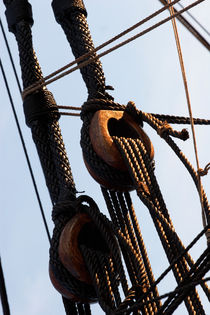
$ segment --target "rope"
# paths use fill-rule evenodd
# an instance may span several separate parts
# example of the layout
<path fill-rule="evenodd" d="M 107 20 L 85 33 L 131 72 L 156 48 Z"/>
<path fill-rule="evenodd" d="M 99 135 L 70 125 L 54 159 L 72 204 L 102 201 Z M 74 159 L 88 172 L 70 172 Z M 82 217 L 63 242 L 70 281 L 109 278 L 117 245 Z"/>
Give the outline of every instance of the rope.
<path fill-rule="evenodd" d="M 182 257 L 195 245 L 202 236 L 206 233 L 207 227 L 201 231 L 193 240 L 185 249 L 172 263 L 159 277 L 155 282 L 153 286 L 149 289 L 151 290 L 152 289 L 154 285 L 158 285 L 158 283 L 160 283 L 169 272 L 172 268 L 180 259 Z M 174 290 L 170 292 L 160 296 L 153 300 L 156 301 L 157 299 L 157 301 L 163 298 L 174 294 Z M 198 284 L 205 284 L 205 282 L 209 281 L 209 278 L 205 278 L 195 283 Z M 134 304 L 136 305 L 131 306 L 131 307 L 129 311 L 130 312 L 136 309 L 138 309 L 139 303 Z M 190 284 L 189 284 L 185 287 L 189 287 Z M 140 303 L 140 307 L 142 304 L 143 303 Z M 179 289 L 177 290 L 181 290 L 183 289 Z M 193 283 L 191 284 L 193 285 Z"/>
<path fill-rule="evenodd" d="M 3 313 L 3 315 L 10 315 L 10 311 L 8 299 L 7 294 L 5 281 L 4 276 L 1 260 L 1 256 L 0 259 L 0 294 L 2 307 Z"/>
<path fill-rule="evenodd" d="M 206 218 L 205 216 L 203 204 L 202 189 L 201 179 L 199 171 L 200 169 L 197 145 L 193 118 L 190 97 L 187 80 L 184 63 L 181 47 L 179 36 L 175 19 L 173 17 L 172 22 L 175 37 L 176 43 L 179 59 L 182 75 L 185 91 L 187 101 L 188 111 L 189 112 L 191 128 L 193 137 L 193 141 L 195 156 L 196 160 L 197 168 L 198 183 L 200 200 L 202 212 L 203 226 L 205 227 L 207 224 Z M 170 16 L 174 15 L 174 9 L 172 5 L 169 9 L 170 11 Z M 172 0 L 167 0 L 168 3 L 172 2 L 170 1 Z"/>
<path fill-rule="evenodd" d="M 40 197 L 36 182 L 32 168 L 31 164 L 26 147 L 21 128 L 19 122 L 14 104 L 10 90 L 6 76 L 2 62 L 0 59 L 1 68 L 5 83 L 10 102 L 12 109 L 13 114 L 16 122 L 16 124 L 22 145 L 24 153 L 32 181 L 36 196 L 39 206 L 44 225 L 47 235 L 49 241 L 49 243 L 51 238 L 50 235 L 49 230 L 46 219 L 44 211 Z M 0 20 L 0 24 L 2 32 L 9 56 L 10 60 L 16 80 L 17 84 L 20 93 L 21 95 L 22 91 L 20 83 L 15 66 L 12 55 L 4 29 L 1 19 Z"/>
<path fill-rule="evenodd" d="M 201 284 L 204 282 L 210 281 L 210 277 L 207 277 L 204 279 L 196 281 L 192 281 L 192 282 L 184 286 L 176 288 L 175 291 L 171 291 L 161 295 L 159 297 L 155 298 L 150 302 L 151 301 L 147 301 L 139 303 L 135 303 L 134 305 L 130 306 L 130 308 L 126 309 L 126 314 L 129 314 L 134 311 L 139 309 L 139 308 L 152 302 L 157 302 L 168 297 L 172 298 L 171 297 L 175 294 L 179 294 L 183 292 L 183 290 L 189 289 Z M 125 311 L 123 303 L 120 308 L 115 312 L 115 315 L 124 314 Z M 125 305 L 130 305 L 126 303 Z M 168 315 L 172 314 L 170 313 L 168 313 Z M 160 312 L 157 314 L 161 314 Z"/>
<path fill-rule="evenodd" d="M 132 177 L 136 186 L 137 192 L 140 198 L 149 210 L 167 256 L 170 263 L 184 248 L 182 244 L 175 232 L 168 214 L 166 207 L 164 210 L 164 205 L 161 199 L 161 194 L 155 181 L 154 175 L 149 166 L 147 154 L 143 156 L 143 148 L 139 147 L 141 151 L 137 151 L 137 146 L 135 149 L 135 146 L 140 144 L 139 140 L 127 139 L 114 137 L 115 141 L 127 162 Z M 188 253 L 188 257 L 181 259 L 173 270 L 177 282 L 180 283 L 189 270 L 187 264 L 188 263 L 193 266 L 193 262 Z M 189 292 L 189 298 L 184 301 L 190 314 L 193 308 L 194 308 L 198 311 L 203 309 L 198 297 L 197 292 Z M 149 191 L 145 191 L 144 188 L 139 191 L 139 182 L 145 183 Z M 144 170 L 146 165 L 147 170 Z"/>
<path fill-rule="evenodd" d="M 8 83 L 6 75 L 4 69 L 1 59 L 0 60 L 0 65 L 5 84 L 10 102 L 11 107 L 18 131 L 25 157 L 26 157 L 26 159 L 29 171 L 32 181 L 35 192 L 39 206 L 42 218 L 46 232 L 49 242 L 50 243 L 51 238 L 50 234 L 45 215 L 44 211 L 40 197 L 36 182 L 32 168 L 28 153 L 26 147 L 22 132 L 17 115 L 13 100 Z"/>
<path fill-rule="evenodd" d="M 133 287 L 137 287 L 144 292 L 148 292 L 148 299 L 151 300 L 159 295 L 158 294 L 157 288 L 154 284 L 154 278 L 148 257 L 146 249 L 136 217 L 130 197 L 128 193 L 123 194 L 121 193 L 115 193 L 102 188 L 102 192 L 108 208 L 111 217 L 113 222 L 118 230 L 118 237 L 121 247 L 122 252 L 129 275 Z M 156 313 L 160 306 L 160 304 L 151 303 L 148 310 L 149 314 Z M 150 290 L 150 285 L 154 286 L 152 290 Z M 141 274 L 138 275 L 138 270 L 141 270 Z M 129 291 L 126 296 L 129 300 Z"/>
<path fill-rule="evenodd" d="M 100 45 L 96 48 L 74 60 L 74 61 L 61 68 L 49 75 L 44 78 L 44 80 L 45 82 L 52 77 L 77 63 L 81 62 L 82 61 L 86 58 L 91 56 L 92 54 L 92 53 L 96 52 L 101 49 L 110 44 L 121 37 L 148 21 L 152 18 L 156 16 L 162 12 L 166 10 L 166 8 L 170 6 L 172 4 L 168 5 L 167 3 L 167 6 L 159 10 L 154 13 L 136 24 L 135 25 L 120 33 L 104 43 Z M 181 0 L 176 0 L 172 2 L 175 3 Z M 43 81 L 38 82 L 41 84 L 42 82 Z"/>
<path fill-rule="evenodd" d="M 24 101 L 24 108 L 27 124 L 31 127 L 33 139 L 36 145 L 38 153 L 44 173 L 46 181 L 52 201 L 58 208 L 61 200 L 68 201 L 68 198 L 75 198 L 76 191 L 70 167 L 61 134 L 58 122 L 59 115 L 52 94 L 45 88 L 41 88 L 39 92 L 29 96 Z M 35 54 L 32 43 L 32 37 L 30 24 L 24 14 L 21 21 L 19 19 L 13 29 L 18 44 L 20 61 L 23 82 L 23 86 L 26 87 L 38 80 L 42 78 L 42 72 Z M 69 216 L 63 215 L 59 221 L 57 218 L 57 224 L 54 229 L 50 247 L 51 257 L 52 271 L 55 277 L 57 277 L 60 284 L 64 288 L 70 289 L 70 293 L 74 294 L 78 297 L 83 293 L 84 299 L 90 297 L 96 299 L 95 293 L 93 287 L 82 284 L 71 276 L 66 270 L 60 274 L 63 267 L 59 260 L 57 251 L 58 239 L 56 236 L 60 234 Z M 17 4 L 15 13 L 20 17 L 19 7 L 23 9 L 24 5 L 31 9 L 28 1 L 22 1 L 22 7 L 18 6 L 19 2 L 13 5 Z M 7 3 L 7 16 L 11 17 L 13 6 Z M 77 311 L 77 315 L 84 313 L 80 306 Z M 33 12 L 25 10 L 24 13 L 31 14 Z M 86 307 L 88 315 L 91 311 Z M 11 21 L 9 18 L 8 22 L 11 27 Z"/>
<path fill-rule="evenodd" d="M 174 15 L 164 19 L 134 36 L 107 50 L 101 53 L 97 56 L 89 58 L 87 61 L 80 62 L 95 53 L 102 45 L 103 48 L 106 44 L 102 44 L 96 51 L 95 49 L 87 54 L 84 55 L 67 65 L 61 68 L 55 72 L 39 81 L 35 84 L 32 85 L 23 91 L 22 96 L 24 98 L 29 94 L 44 86 L 49 84 L 73 72 L 86 66 L 102 57 L 123 46 L 153 30 L 167 22 L 176 17 L 195 6 L 204 1 L 205 0 L 198 0 L 181 10 L 175 13 Z M 78 63 L 79 61 L 79 65 L 74 67 L 71 69 L 62 73 L 63 74 L 57 75 L 57 74 L 68 68 L 72 66 L 76 63 Z M 54 76 L 55 76 L 53 79 L 49 79 Z M 110 42 L 112 41 L 111 39 Z"/>
<path fill-rule="evenodd" d="M 206 250 L 195 264 L 175 232 L 167 209 L 154 174 L 154 166 L 141 140 L 112 137 L 121 151 L 129 170 L 126 178 L 134 184 L 139 197 L 148 208 L 155 225 L 178 284 L 177 289 L 182 293 L 177 297 L 175 290 L 162 307 L 139 226 L 136 219 L 129 194 L 110 191 L 105 193 L 107 197 L 107 203 L 114 225 L 98 210 L 97 206 L 90 197 L 85 196 L 75 199 L 76 191 L 64 145 L 57 120 L 59 116 L 57 112 L 52 111 L 47 119 L 47 123 L 45 127 L 50 153 L 50 163 L 53 167 L 56 189 L 54 200 L 55 205 L 52 214 L 55 225 L 50 252 L 50 265 L 59 283 L 72 294 L 82 299 L 99 300 L 100 305 L 107 314 L 111 314 L 137 303 L 142 303 L 133 314 L 154 314 L 164 309 L 168 315 L 184 300 L 190 314 L 198 313 L 205 314 L 196 290 L 190 286 L 192 281 L 199 281 L 208 297 L 208 291 L 201 279 L 210 267 Z M 106 93 L 105 80 L 101 64 L 96 54 L 85 18 L 85 8 L 79 9 L 75 6 L 61 22 L 76 58 L 88 51 L 94 52 L 91 66 L 81 68 L 81 72 L 88 90 L 88 101 L 83 107 L 81 115 L 83 122 L 82 137 L 84 157 L 92 161 L 94 165 L 98 164 L 107 177 L 115 172 L 111 169 L 104 166 L 101 160 L 97 160 L 89 141 L 88 129 L 92 115 L 99 106 L 109 108 L 128 111 L 140 125 L 146 119 L 155 128 L 161 137 L 167 140 L 171 136 L 185 140 L 189 134 L 183 129 L 180 133 L 172 129 L 170 125 L 151 115 L 136 111 L 132 108 L 131 104 L 125 108 L 114 102 L 111 96 Z M 58 245 L 61 232 L 68 221 L 79 211 L 88 213 L 101 233 L 110 251 L 104 251 L 86 243 L 87 237 L 80 241 L 80 248 L 94 285 L 88 285 L 75 279 L 62 265 L 58 255 Z M 22 56 L 21 63 L 23 72 L 24 86 L 28 86 L 39 78 L 43 81 L 41 71 L 36 58 L 32 50 L 31 41 L 26 52 L 26 56 Z M 90 314 L 90 307 L 81 303 L 74 304 L 63 298 L 66 314 Z M 132 285 L 129 291 L 122 261 L 118 248 L 119 243 Z M 16 38 L 21 40 L 23 28 L 18 24 Z M 121 283 L 125 299 L 121 302 L 119 283 Z M 33 134 L 35 126 L 33 118 L 27 122 L 31 125 Z M 205 194 L 203 200 L 205 211 L 208 212 Z M 33 72 L 26 75 L 24 71 L 28 68 Z M 101 98 L 99 104 L 95 104 L 97 98 Z M 178 256 L 182 257 L 173 265 Z M 27 63 L 32 58 L 32 64 Z M 35 130 L 39 134 L 39 127 Z M 45 93 L 46 98 L 50 95 Z M 183 289 L 185 282 L 187 286 Z M 197 183 L 197 176 L 194 181 Z M 76 5 L 80 2 L 75 1 Z"/>
<path fill-rule="evenodd" d="M 5 31 L 2 23 L 1 18 L 0 19 L 0 24 L 4 40 L 5 44 L 6 44 L 7 50 L 10 60 L 12 67 L 16 80 L 17 84 L 20 94 L 22 94 L 22 91 L 19 78 L 18 77 L 15 65 L 13 59 L 10 47 L 9 46 L 9 45 Z"/>
<path fill-rule="evenodd" d="M 210 36 L 210 33 L 207 29 L 207 28 L 202 25 L 190 12 L 186 12 L 188 16 L 190 16 L 195 23 L 209 36 Z M 180 3 L 177 4 L 182 8 L 183 8 L 183 5 Z"/>
<path fill-rule="evenodd" d="M 70 106 L 58 105 L 59 110 L 60 109 L 64 109 L 71 110 L 81 111 L 81 107 Z M 60 115 L 73 116 L 81 117 L 80 116 L 80 114 L 79 113 L 67 112 L 60 112 Z"/>
<path fill-rule="evenodd" d="M 210 44 L 189 22 L 181 15 L 180 14 L 177 18 L 186 28 L 203 46 L 207 48 L 208 51 L 210 51 Z M 168 4 L 168 0 L 159 0 L 164 6 Z M 178 12 L 176 11 L 178 10 L 174 9 L 175 12 Z"/>

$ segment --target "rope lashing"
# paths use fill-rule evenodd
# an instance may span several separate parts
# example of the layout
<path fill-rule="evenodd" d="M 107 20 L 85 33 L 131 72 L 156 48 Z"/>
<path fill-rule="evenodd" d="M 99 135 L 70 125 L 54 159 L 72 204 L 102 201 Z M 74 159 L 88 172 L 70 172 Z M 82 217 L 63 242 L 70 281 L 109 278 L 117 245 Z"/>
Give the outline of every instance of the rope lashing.
<path fill-rule="evenodd" d="M 15 35 L 16 31 L 16 25 L 19 23 L 24 21 L 25 22 L 31 26 L 33 25 L 34 21 L 33 22 L 32 8 L 30 4 L 27 0 L 15 0 L 9 1 L 5 0 L 5 5 L 9 5 L 5 13 L 7 20 L 9 31 L 14 33 Z"/>

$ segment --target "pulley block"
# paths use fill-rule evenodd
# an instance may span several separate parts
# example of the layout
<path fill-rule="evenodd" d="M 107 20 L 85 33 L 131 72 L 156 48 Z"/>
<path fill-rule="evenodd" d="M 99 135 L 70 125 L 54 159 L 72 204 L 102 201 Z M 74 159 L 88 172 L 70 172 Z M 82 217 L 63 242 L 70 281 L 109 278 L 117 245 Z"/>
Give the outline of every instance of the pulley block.
<path fill-rule="evenodd" d="M 94 220 L 86 213 L 82 212 L 78 212 L 65 226 L 62 232 L 60 237 L 58 251 L 60 260 L 66 269 L 77 279 L 82 282 L 92 285 L 92 280 L 82 254 L 81 246 L 85 246 L 85 247 L 95 251 L 101 252 L 104 256 L 112 257 L 112 253 L 107 242 L 106 237 L 99 229 L 94 222 Z M 115 250 L 119 250 L 118 243 L 114 235 L 112 237 L 112 247 L 115 246 Z M 103 225 L 107 233 L 111 235 L 109 228 Z"/>
<path fill-rule="evenodd" d="M 132 182 L 129 178 L 130 178 L 127 168 L 122 155 L 113 140 L 112 136 L 124 137 L 126 138 L 139 139 L 142 141 L 152 162 L 154 155 L 154 149 L 152 144 L 149 138 L 145 132 L 129 114 L 124 111 L 104 110 L 98 110 L 94 115 L 91 121 L 89 131 L 90 140 L 92 145 L 93 149 L 97 155 L 101 159 L 108 165 L 113 169 L 118 172 L 124 173 L 125 180 L 120 180 L 117 184 L 112 181 L 114 180 L 108 180 L 107 177 L 103 176 L 103 173 L 97 173 L 92 165 L 84 158 L 85 164 L 88 170 L 91 175 L 98 183 L 106 188 L 113 190 L 126 191 L 130 191 L 134 189 Z"/>
<path fill-rule="evenodd" d="M 85 227 L 85 225 L 90 225 L 92 220 L 87 214 L 83 213 L 78 213 L 67 223 L 62 232 L 60 237 L 59 244 L 59 248 L 58 250 L 60 259 L 62 263 L 69 272 L 76 278 L 81 281 L 91 284 L 91 278 L 86 266 L 79 247 L 79 241 L 81 236 L 80 234 Z"/>

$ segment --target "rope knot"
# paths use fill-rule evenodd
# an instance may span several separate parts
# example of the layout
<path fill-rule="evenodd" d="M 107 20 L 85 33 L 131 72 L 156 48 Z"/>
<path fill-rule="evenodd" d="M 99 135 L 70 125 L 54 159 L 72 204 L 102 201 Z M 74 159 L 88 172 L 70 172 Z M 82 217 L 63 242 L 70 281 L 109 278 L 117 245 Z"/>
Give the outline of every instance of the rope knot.
<path fill-rule="evenodd" d="M 161 123 L 163 124 L 158 128 L 157 132 L 160 137 L 163 138 L 167 135 L 169 134 L 172 129 L 172 127 L 167 123 L 169 122 L 165 121 Z"/>
<path fill-rule="evenodd" d="M 135 103 L 133 101 L 129 101 L 126 107 L 125 108 L 125 112 L 126 112 L 131 115 L 136 122 L 142 127 L 143 127 L 143 124 L 142 111 L 138 110 L 136 107 Z"/>
<path fill-rule="evenodd" d="M 197 171 L 200 176 L 204 176 L 207 175 L 210 168 L 210 163 L 209 163 L 204 167 L 206 168 L 202 169 L 201 168 L 197 170 L 199 171 Z"/>

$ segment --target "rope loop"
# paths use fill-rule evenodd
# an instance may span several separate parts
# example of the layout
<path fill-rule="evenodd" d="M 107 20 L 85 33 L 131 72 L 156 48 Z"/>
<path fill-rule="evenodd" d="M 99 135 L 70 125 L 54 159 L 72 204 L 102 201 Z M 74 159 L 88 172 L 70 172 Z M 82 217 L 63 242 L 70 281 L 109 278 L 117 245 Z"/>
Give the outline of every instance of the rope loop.
<path fill-rule="evenodd" d="M 81 112 L 80 116 L 83 121 L 88 117 L 90 113 L 92 117 L 94 113 L 99 110 L 110 110 L 121 111 L 125 110 L 126 106 L 124 105 L 120 105 L 120 104 L 113 101 L 114 100 L 107 99 L 102 99 L 90 99 L 88 100 L 82 105 Z"/>
<path fill-rule="evenodd" d="M 88 99 L 83 105 L 81 109 L 81 113 L 80 116 L 83 121 L 84 121 L 88 114 L 90 113 L 93 115 L 96 111 L 101 110 L 109 110 L 120 111 L 124 111 L 131 115 L 134 120 L 141 126 L 143 127 L 143 125 L 142 112 L 136 108 L 136 104 L 132 101 L 128 101 L 127 105 L 122 105 L 113 101 L 114 100 L 106 99 Z"/>
<path fill-rule="evenodd" d="M 136 107 L 135 103 L 133 101 L 129 101 L 127 104 L 127 106 L 125 108 L 125 112 L 126 112 L 130 115 L 131 115 L 134 120 L 142 127 L 143 127 L 143 124 L 142 111 L 138 110 Z"/>

